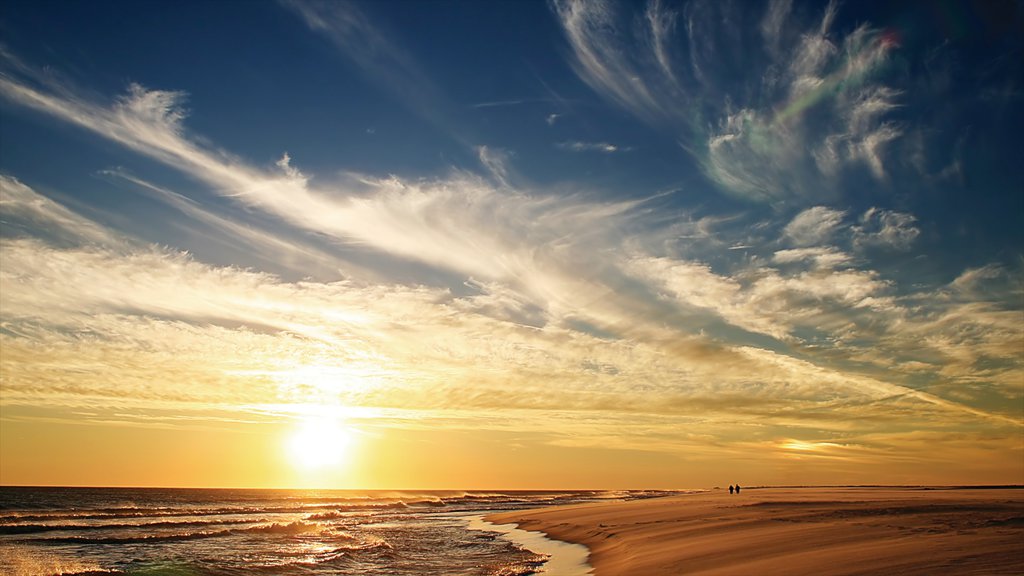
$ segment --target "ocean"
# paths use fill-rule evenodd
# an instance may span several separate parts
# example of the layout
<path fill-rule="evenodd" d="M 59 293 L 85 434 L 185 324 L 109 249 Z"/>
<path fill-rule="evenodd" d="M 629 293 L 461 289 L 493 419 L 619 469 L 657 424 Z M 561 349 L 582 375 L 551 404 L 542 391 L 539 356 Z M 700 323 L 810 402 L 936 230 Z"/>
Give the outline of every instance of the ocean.
<path fill-rule="evenodd" d="M 156 576 L 321 575 L 381 575 L 522 576 L 543 572 L 548 556 L 528 548 L 529 542 L 487 528 L 478 518 L 488 512 L 606 500 L 624 500 L 673 494 L 659 491 L 370 491 L 0 487 L 0 574 L 16 576 L 118 574 Z"/>

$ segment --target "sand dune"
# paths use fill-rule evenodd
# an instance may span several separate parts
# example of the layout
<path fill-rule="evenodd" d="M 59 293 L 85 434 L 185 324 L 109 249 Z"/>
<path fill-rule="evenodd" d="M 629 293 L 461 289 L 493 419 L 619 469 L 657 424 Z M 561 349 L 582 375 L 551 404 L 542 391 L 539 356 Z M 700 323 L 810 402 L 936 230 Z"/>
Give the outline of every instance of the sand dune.
<path fill-rule="evenodd" d="M 518 523 L 523 529 L 543 531 L 553 538 L 585 544 L 592 550 L 590 560 L 597 576 L 705 574 L 749 575 L 840 574 L 1024 574 L 1024 489 L 808 488 L 745 489 L 740 495 L 730 495 L 727 490 L 668 498 L 560 507 L 489 515 L 487 520 L 498 523 Z"/>

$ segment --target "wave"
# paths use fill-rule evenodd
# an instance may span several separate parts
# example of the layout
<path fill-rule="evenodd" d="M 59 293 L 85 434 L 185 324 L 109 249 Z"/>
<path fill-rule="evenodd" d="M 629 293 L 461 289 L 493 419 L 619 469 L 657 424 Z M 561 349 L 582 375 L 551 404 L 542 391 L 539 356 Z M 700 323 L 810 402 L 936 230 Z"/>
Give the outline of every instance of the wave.
<path fill-rule="evenodd" d="M 449 504 L 445 500 L 441 499 L 428 499 L 426 500 L 421 500 L 412 502 L 408 504 L 411 507 L 445 507 Z"/>
<path fill-rule="evenodd" d="M 161 521 L 141 523 L 70 524 L 14 524 L 0 525 L 0 535 L 34 534 L 39 533 L 62 531 L 122 530 L 162 528 L 197 528 L 221 525 L 256 524 L 268 522 L 268 520 L 247 518 L 248 519 L 221 519 L 206 521 Z"/>
<path fill-rule="evenodd" d="M 252 534 L 274 534 L 292 536 L 322 532 L 328 528 L 322 525 L 298 521 L 286 524 L 276 523 L 259 525 L 241 529 L 228 529 L 224 530 L 126 536 L 97 537 L 83 536 L 53 537 L 33 539 L 34 542 L 49 544 L 120 544 L 151 543 L 192 540 Z"/>
<path fill-rule="evenodd" d="M 336 511 L 329 512 L 312 514 L 306 517 L 307 520 L 332 520 L 341 519 L 347 517 L 347 514 L 342 512 Z"/>
<path fill-rule="evenodd" d="M 45 544 L 124 544 L 151 543 L 190 540 L 228 536 L 234 534 L 230 529 L 220 531 L 184 533 L 161 535 L 128 536 L 112 537 L 64 537 L 42 538 L 33 541 Z"/>
<path fill-rule="evenodd" d="M 619 498 L 630 499 L 668 495 L 680 492 L 660 491 L 615 491 L 585 490 L 581 491 L 538 491 L 470 492 L 466 491 L 382 492 L 369 496 L 347 497 L 332 497 L 286 496 L 276 499 L 242 499 L 238 501 L 226 500 L 222 502 L 181 501 L 169 498 L 153 506 L 126 505 L 85 507 L 71 510 L 63 509 L 40 510 L 28 502 L 23 503 L 29 509 L 15 510 L 0 508 L 0 525 L 49 522 L 64 522 L 74 520 L 103 520 L 241 515 L 264 515 L 298 513 L 326 513 L 334 511 L 352 511 L 412 507 L 434 507 L 487 504 L 542 503 L 574 500 Z M 168 491 L 167 495 L 175 495 L 175 491 Z"/>
<path fill-rule="evenodd" d="M 361 510 L 394 507 L 404 507 L 402 502 L 379 502 L 375 503 L 305 505 L 291 506 L 239 507 L 180 509 L 124 509 L 120 511 L 94 511 L 96 510 L 26 514 L 0 514 L 0 526 L 23 522 L 67 521 L 72 520 L 111 520 L 122 519 L 187 517 L 264 514 L 288 514 L 303 513 L 318 510 Z"/>
<path fill-rule="evenodd" d="M 390 499 L 384 500 L 352 500 L 328 503 L 233 507 L 185 508 L 156 507 L 152 508 L 114 508 L 28 513 L 16 512 L 0 513 L 0 526 L 32 522 L 55 522 L 81 520 L 106 520 L 152 518 L 192 517 L 238 515 L 275 514 L 297 514 L 314 512 L 381 510 L 419 506 L 446 506 L 444 500 L 437 498 L 423 498 L 406 501 Z"/>
<path fill-rule="evenodd" d="M 288 524 L 282 524 L 276 523 L 256 526 L 240 530 L 233 530 L 230 532 L 239 533 L 266 533 L 291 535 L 304 534 L 314 532 L 322 532 L 326 527 L 316 523 L 308 523 L 300 521 L 296 521 Z"/>
<path fill-rule="evenodd" d="M 82 559 L 59 552 L 35 546 L 28 546 L 21 543 L 0 545 L 0 573 L 9 576 L 38 576 L 42 574 L 65 576 L 100 576 L 121 575 L 126 573 L 118 570 L 105 569 L 95 562 Z"/>

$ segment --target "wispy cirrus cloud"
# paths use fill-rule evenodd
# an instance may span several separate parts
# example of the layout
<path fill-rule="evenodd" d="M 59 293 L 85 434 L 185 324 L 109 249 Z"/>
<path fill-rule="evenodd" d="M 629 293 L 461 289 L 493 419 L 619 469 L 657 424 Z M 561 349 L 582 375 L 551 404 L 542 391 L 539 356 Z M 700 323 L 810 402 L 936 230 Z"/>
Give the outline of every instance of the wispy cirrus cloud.
<path fill-rule="evenodd" d="M 217 242 L 248 251 L 253 251 L 277 266 L 282 266 L 293 273 L 307 276 L 319 272 L 334 276 L 342 269 L 352 268 L 354 263 L 339 258 L 325 249 L 310 242 L 288 237 L 280 232 L 270 233 L 252 224 L 245 224 L 221 214 L 182 194 L 145 180 L 120 168 L 100 170 L 100 175 L 113 181 L 126 183 L 133 189 L 174 209 L 190 220 L 202 224 L 206 231 L 203 237 L 206 242 Z"/>
<path fill-rule="evenodd" d="M 557 143 L 556 146 L 560 149 L 575 152 L 598 152 L 608 154 L 631 151 L 632 147 L 624 147 L 604 142 L 567 141 L 566 141 Z"/>
<path fill-rule="evenodd" d="M 787 224 L 783 231 L 784 236 L 792 243 L 797 246 L 807 246 L 816 245 L 828 242 L 835 231 L 840 225 L 845 213 L 840 211 L 821 206 L 816 206 L 803 211 L 793 218 L 791 222 Z"/>
<path fill-rule="evenodd" d="M 82 98 L 43 91 L 9 76 L 0 76 L 0 89 L 9 99 L 81 127 L 173 167 L 210 186 L 218 194 L 250 208 L 261 210 L 294 226 L 350 243 L 486 279 L 543 277 L 533 264 L 535 254 L 516 254 L 514 247 L 524 235 L 538 242 L 563 236 L 547 229 L 549 218 L 560 218 L 560 226 L 579 227 L 581 237 L 591 235 L 589 224 L 598 217 L 606 220 L 614 214 L 626 214 L 635 203 L 588 204 L 580 199 L 533 196 L 512 190 L 500 192 L 473 174 L 457 173 L 448 181 L 408 182 L 395 178 L 376 178 L 354 175 L 346 181 L 329 187 L 317 187 L 285 157 L 273 168 L 253 166 L 223 151 L 206 147 L 188 136 L 181 123 L 185 115 L 179 106 L 185 96 L 181 92 L 150 90 L 132 84 L 127 95 L 106 106 Z M 494 228 L 487 220 L 500 211 L 505 217 L 501 228 Z M 504 170 L 492 152 L 483 155 L 494 169 Z M 493 254 L 506 255 L 495 260 Z"/>
<path fill-rule="evenodd" d="M 893 248 L 899 250 L 908 250 L 920 234 L 920 230 L 914 225 L 916 218 L 910 214 L 893 211 L 882 210 L 872 207 L 862 214 L 857 225 L 853 227 L 854 236 L 853 241 L 855 246 L 860 247 L 872 246 Z"/>
<path fill-rule="evenodd" d="M 693 2 L 678 10 L 659 0 L 649 1 L 642 13 L 609 1 L 560 0 L 552 3 L 573 53 L 571 61 L 578 75 L 600 94 L 652 124 L 678 129 L 683 148 L 696 159 L 706 175 L 724 190 L 756 201 L 801 203 L 838 198 L 843 179 L 865 169 L 879 182 L 887 179 L 887 148 L 905 132 L 899 123 L 889 120 L 889 114 L 900 106 L 900 91 L 884 84 L 879 74 L 898 45 L 889 35 L 865 25 L 841 36 L 831 29 L 839 6 L 831 2 L 816 21 L 801 26 L 788 1 L 771 2 L 758 23 L 752 23 L 748 9 L 727 3 Z"/>
<path fill-rule="evenodd" d="M 817 268 L 833 268 L 844 265 L 852 264 L 852 256 L 832 247 L 817 247 L 778 250 L 772 256 L 773 263 L 786 264 L 811 261 Z"/>
<path fill-rule="evenodd" d="M 348 0 L 331 1 L 323 0 L 280 0 L 281 5 L 295 13 L 309 29 L 329 41 L 337 49 L 339 54 L 353 63 L 389 96 L 403 103 L 407 109 L 440 129 L 465 146 L 473 147 L 467 136 L 467 130 L 455 112 L 455 107 L 443 91 L 424 70 L 424 66 L 414 55 L 396 42 L 355 2 Z M 509 102 L 489 103 L 500 105 Z"/>
<path fill-rule="evenodd" d="M 847 244 L 855 251 L 861 251 L 867 248 L 877 248 L 904 251 L 909 250 L 921 232 L 915 225 L 916 219 L 912 214 L 870 207 L 853 222 L 848 222 L 847 212 L 823 206 L 815 206 L 799 212 L 782 230 L 783 238 L 789 244 L 799 247 L 817 246 L 841 242 Z"/>
<path fill-rule="evenodd" d="M 574 55 L 572 63 L 580 77 L 596 90 L 647 119 L 659 118 L 665 109 L 656 98 L 660 95 L 646 84 L 637 73 L 636 66 L 625 47 L 615 40 L 615 33 L 618 26 L 616 5 L 602 1 L 586 3 L 569 0 L 554 2 L 552 5 L 564 28 Z"/>
<path fill-rule="evenodd" d="M 63 244 L 73 244 L 86 243 L 109 246 L 118 246 L 126 244 L 130 240 L 117 235 L 46 197 L 39 194 L 15 178 L 0 173 L 0 212 L 4 217 L 3 236 L 11 236 L 21 234 L 38 234 L 41 230 L 53 242 Z"/>
<path fill-rule="evenodd" d="M 509 170 L 509 153 L 504 150 L 484 146 L 480 146 L 477 150 L 480 162 L 499 185 L 507 188 L 510 187 L 509 180 L 510 175 Z"/>

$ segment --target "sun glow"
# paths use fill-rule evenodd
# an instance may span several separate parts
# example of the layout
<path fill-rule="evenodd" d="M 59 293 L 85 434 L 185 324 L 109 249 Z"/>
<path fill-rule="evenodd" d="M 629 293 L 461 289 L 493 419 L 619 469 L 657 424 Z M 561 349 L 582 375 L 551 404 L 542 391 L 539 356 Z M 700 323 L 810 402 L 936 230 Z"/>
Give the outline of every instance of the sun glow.
<path fill-rule="evenodd" d="M 286 451 L 290 462 L 297 468 L 311 471 L 337 468 L 345 464 L 352 441 L 351 432 L 341 426 L 337 420 L 323 417 L 313 417 L 303 421 L 288 438 L 286 445 Z"/>

